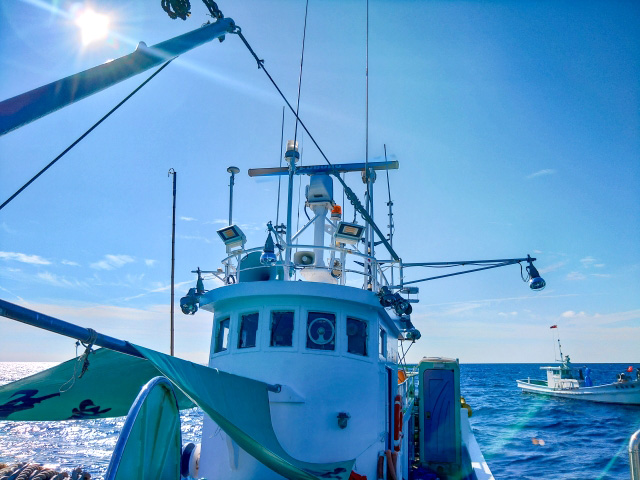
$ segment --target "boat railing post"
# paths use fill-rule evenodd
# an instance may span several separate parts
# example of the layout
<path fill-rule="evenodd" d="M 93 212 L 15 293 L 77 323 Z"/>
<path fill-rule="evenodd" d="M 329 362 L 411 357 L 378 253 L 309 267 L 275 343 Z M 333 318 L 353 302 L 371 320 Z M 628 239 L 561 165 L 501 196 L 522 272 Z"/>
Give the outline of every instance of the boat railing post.
<path fill-rule="evenodd" d="M 630 472 L 631 480 L 640 480 L 640 429 L 631 436 L 629 444 L 629 450 Z"/>

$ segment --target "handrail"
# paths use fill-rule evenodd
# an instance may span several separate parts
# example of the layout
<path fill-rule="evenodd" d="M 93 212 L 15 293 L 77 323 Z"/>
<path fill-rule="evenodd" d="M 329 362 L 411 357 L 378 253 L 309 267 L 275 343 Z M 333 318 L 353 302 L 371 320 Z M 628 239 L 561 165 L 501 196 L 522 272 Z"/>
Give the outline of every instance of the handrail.
<path fill-rule="evenodd" d="M 629 452 L 630 470 L 631 480 L 640 480 L 640 430 L 638 430 L 630 437 L 629 448 Z"/>
<path fill-rule="evenodd" d="M 390 284 L 383 270 L 383 265 L 391 265 L 398 262 L 391 260 L 378 260 L 372 256 L 357 250 L 334 246 L 324 246 L 301 244 L 292 244 L 289 249 L 297 251 L 304 249 L 324 250 L 342 255 L 353 255 L 360 258 L 364 261 L 370 261 L 376 274 L 377 282 L 380 285 L 389 286 Z M 238 264 L 235 269 L 238 274 L 243 271 L 254 269 L 262 268 L 262 266 L 256 266 L 240 268 L 239 257 L 255 252 L 262 251 L 263 247 L 256 247 L 249 249 L 240 249 L 229 255 L 222 260 L 223 265 L 234 260 L 238 260 Z M 352 273 L 364 276 L 368 275 L 364 271 L 360 271 L 346 268 L 343 261 L 342 273 Z M 310 265 L 309 268 L 321 269 L 331 271 L 333 269 L 331 265 L 324 266 Z M 300 269 L 300 266 L 295 265 L 291 266 L 296 269 Z M 284 250 L 290 246 L 284 244 L 283 246 Z M 286 265 L 280 264 L 280 266 L 286 267 Z"/>

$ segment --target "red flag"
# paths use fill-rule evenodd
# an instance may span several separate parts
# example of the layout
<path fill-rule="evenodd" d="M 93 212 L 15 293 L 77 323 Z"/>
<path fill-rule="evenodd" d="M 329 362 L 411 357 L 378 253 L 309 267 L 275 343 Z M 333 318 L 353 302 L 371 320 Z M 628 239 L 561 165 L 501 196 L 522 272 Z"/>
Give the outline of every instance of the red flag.
<path fill-rule="evenodd" d="M 554 325 L 550 326 L 550 330 L 551 329 L 557 328 L 557 325 Z"/>
<path fill-rule="evenodd" d="M 631 373 L 632 371 L 633 373 L 633 366 L 629 366 L 627 369 L 627 372 Z"/>

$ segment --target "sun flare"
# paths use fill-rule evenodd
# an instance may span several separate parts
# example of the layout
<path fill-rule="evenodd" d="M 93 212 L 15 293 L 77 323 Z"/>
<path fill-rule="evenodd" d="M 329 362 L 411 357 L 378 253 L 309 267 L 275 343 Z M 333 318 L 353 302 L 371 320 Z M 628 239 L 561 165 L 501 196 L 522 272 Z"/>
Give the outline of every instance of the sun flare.
<path fill-rule="evenodd" d="M 75 20 L 75 24 L 80 28 L 82 37 L 82 42 L 85 46 L 97 40 L 103 39 L 107 36 L 109 27 L 109 18 L 105 15 L 97 13 L 90 8 L 86 8 L 78 13 Z"/>

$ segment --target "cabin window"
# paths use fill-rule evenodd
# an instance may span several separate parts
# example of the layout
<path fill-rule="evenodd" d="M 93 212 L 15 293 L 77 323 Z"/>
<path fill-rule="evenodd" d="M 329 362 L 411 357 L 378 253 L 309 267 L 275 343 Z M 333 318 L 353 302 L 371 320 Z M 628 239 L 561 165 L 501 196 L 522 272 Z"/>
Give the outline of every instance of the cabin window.
<path fill-rule="evenodd" d="M 307 322 L 307 338 L 306 345 L 308 349 L 327 350 L 335 350 L 335 331 L 336 319 L 335 314 L 318 312 L 309 312 Z"/>
<path fill-rule="evenodd" d="M 294 318 L 294 311 L 275 311 L 271 313 L 271 327 L 270 346 L 292 346 L 293 342 Z"/>
<path fill-rule="evenodd" d="M 380 328 L 379 337 L 379 355 L 385 358 L 386 358 L 387 354 L 387 335 L 386 331 L 382 328 Z"/>
<path fill-rule="evenodd" d="M 256 347 L 256 340 L 258 324 L 259 315 L 256 311 L 255 313 L 245 314 L 241 316 L 241 321 L 238 340 L 238 349 Z"/>
<path fill-rule="evenodd" d="M 347 331 L 348 345 L 347 349 L 348 353 L 365 356 L 367 356 L 367 322 L 355 318 L 347 317 Z"/>
<path fill-rule="evenodd" d="M 216 336 L 216 340 L 215 344 L 214 353 L 221 352 L 227 350 L 228 346 L 229 334 L 229 328 L 230 320 L 228 317 L 219 321 Z"/>

